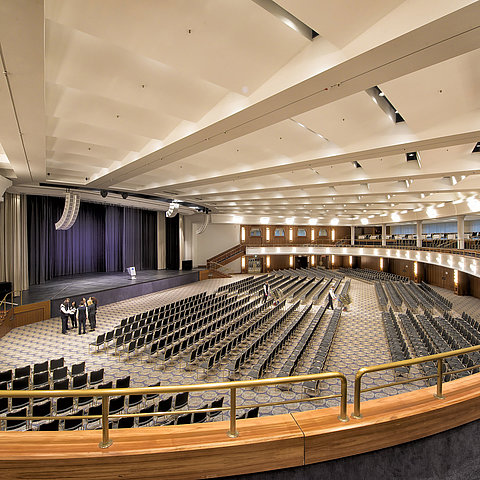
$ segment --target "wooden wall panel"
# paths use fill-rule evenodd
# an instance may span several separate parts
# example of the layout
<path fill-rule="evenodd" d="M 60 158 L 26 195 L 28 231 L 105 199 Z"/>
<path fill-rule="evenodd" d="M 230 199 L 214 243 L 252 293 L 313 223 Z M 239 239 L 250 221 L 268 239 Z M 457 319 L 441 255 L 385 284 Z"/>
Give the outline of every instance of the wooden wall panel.
<path fill-rule="evenodd" d="M 454 289 L 454 276 L 453 269 L 447 268 L 446 267 L 429 264 L 425 264 L 425 282 L 429 284 L 452 290 Z"/>
<path fill-rule="evenodd" d="M 39 322 L 50 318 L 50 301 L 46 301 L 42 302 L 15 307 L 14 324 L 14 328 L 20 326 L 26 325 Z"/>
<path fill-rule="evenodd" d="M 13 329 L 17 327 L 36 323 L 50 318 L 51 314 L 50 309 L 50 301 L 46 301 L 42 302 L 14 307 L 14 316 L 5 320 L 0 327 L 0 338 Z"/>

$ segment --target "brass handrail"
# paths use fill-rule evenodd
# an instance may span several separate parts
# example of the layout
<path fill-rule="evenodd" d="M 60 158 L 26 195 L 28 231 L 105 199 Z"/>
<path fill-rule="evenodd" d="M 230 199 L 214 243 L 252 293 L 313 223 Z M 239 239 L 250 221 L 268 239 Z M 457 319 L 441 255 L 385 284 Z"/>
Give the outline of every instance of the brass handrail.
<path fill-rule="evenodd" d="M 443 400 L 443 376 L 449 374 L 465 371 L 480 367 L 480 365 L 476 365 L 455 371 L 443 371 L 443 359 L 466 354 L 480 350 L 480 345 L 474 346 L 442 353 L 415 358 L 407 360 L 388 363 L 360 368 L 356 373 L 354 387 L 354 411 L 351 417 L 358 419 L 362 418 L 360 405 L 361 401 L 361 393 L 400 384 L 411 383 L 430 378 L 437 378 L 437 388 L 434 396 Z M 437 361 L 437 374 L 415 378 L 398 382 L 391 382 L 386 384 L 361 390 L 361 381 L 363 376 L 369 373 L 393 369 L 404 366 L 408 366 L 432 361 Z"/>
<path fill-rule="evenodd" d="M 0 302 L 0 312 L 4 313 L 7 311 L 6 306 L 8 302 L 7 303 L 7 299 L 9 296 L 11 297 L 10 302 L 13 308 L 14 291 L 10 291 L 12 292 L 8 292 Z"/>
<path fill-rule="evenodd" d="M 242 409 L 264 406 L 270 406 L 321 400 L 340 397 L 340 412 L 338 419 L 344 422 L 348 421 L 347 410 L 347 381 L 345 375 L 339 372 L 323 372 L 323 373 L 273 378 L 215 383 L 152 387 L 113 389 L 43 390 L 0 390 L 0 397 L 19 398 L 92 397 L 102 398 L 102 415 L 89 415 L 63 416 L 53 415 L 40 417 L 24 416 L 0 416 L 0 420 L 36 420 L 101 418 L 102 432 L 102 440 L 99 444 L 99 448 L 108 448 L 113 442 L 109 437 L 109 418 L 116 418 L 138 416 L 156 416 L 176 415 L 206 411 L 230 411 L 230 427 L 227 435 L 233 439 L 239 435 L 236 423 L 236 414 L 237 408 Z M 137 395 L 205 391 L 209 390 L 230 390 L 230 407 L 224 407 L 196 410 L 139 413 L 131 414 L 108 414 L 109 397 L 123 395 Z M 341 394 L 332 395 L 259 404 L 236 406 L 236 391 L 240 388 L 252 388 L 264 386 L 324 380 L 338 378 L 341 383 Z"/>

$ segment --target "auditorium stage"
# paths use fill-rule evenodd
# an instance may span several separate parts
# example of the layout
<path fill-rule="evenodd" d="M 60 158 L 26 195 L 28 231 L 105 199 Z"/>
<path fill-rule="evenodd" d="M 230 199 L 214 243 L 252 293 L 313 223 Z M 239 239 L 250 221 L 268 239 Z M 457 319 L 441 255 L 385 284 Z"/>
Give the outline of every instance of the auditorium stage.
<path fill-rule="evenodd" d="M 199 270 L 146 270 L 137 272 L 136 279 L 132 280 L 128 274 L 120 272 L 108 273 L 101 272 L 58 277 L 40 285 L 32 285 L 28 291 L 23 291 L 22 305 L 51 301 L 51 316 L 55 316 L 63 300 L 67 297 L 78 302 L 83 297 L 87 298 L 93 296 L 97 298 L 100 305 L 103 305 L 155 292 L 179 286 L 198 281 L 199 277 Z M 20 304 L 20 297 L 16 297 L 15 302 Z"/>

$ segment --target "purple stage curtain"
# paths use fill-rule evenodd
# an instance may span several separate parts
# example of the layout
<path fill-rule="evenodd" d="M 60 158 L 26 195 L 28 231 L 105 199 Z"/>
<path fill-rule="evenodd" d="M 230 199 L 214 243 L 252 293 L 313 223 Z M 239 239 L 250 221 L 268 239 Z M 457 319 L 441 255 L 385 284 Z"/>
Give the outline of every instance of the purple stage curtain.
<path fill-rule="evenodd" d="M 55 224 L 63 213 L 64 199 L 53 197 L 27 196 L 29 258 L 29 272 L 30 284 L 38 284 L 59 276 L 83 273 L 124 271 L 126 266 L 135 266 L 138 270 L 157 269 L 157 230 L 156 226 L 157 216 L 156 212 L 124 207 L 82 202 L 76 222 L 71 229 L 64 231 L 55 231 Z"/>

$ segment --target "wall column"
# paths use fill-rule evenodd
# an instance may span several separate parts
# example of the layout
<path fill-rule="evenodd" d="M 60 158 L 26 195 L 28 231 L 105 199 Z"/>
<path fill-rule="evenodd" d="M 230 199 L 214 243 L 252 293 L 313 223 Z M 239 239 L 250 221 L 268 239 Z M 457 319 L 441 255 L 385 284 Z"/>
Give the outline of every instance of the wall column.
<path fill-rule="evenodd" d="M 457 216 L 457 248 L 460 249 L 464 249 L 465 247 L 465 217 L 464 215 L 461 215 Z"/>
<path fill-rule="evenodd" d="M 419 219 L 416 223 L 416 236 L 417 234 L 416 245 L 418 247 L 422 247 L 422 232 L 423 234 L 422 227 L 422 221 L 420 220 Z"/>
<path fill-rule="evenodd" d="M 386 245 L 386 229 L 387 225 L 386 224 L 382 224 L 381 227 L 381 243 L 382 247 L 385 247 Z"/>
<path fill-rule="evenodd" d="M 166 235 L 165 216 L 165 212 L 159 211 L 157 214 L 157 224 L 158 228 L 157 233 L 157 269 L 161 270 L 166 268 Z"/>
<path fill-rule="evenodd" d="M 179 266 L 179 270 L 183 270 L 183 261 L 185 258 L 185 245 L 184 224 L 184 216 L 179 214 Z"/>
<path fill-rule="evenodd" d="M 28 290 L 29 286 L 28 265 L 27 210 L 26 195 L 4 193 L 4 202 L 0 202 L 0 281 L 11 282 L 16 296 L 23 290 Z"/>
<path fill-rule="evenodd" d="M 353 246 L 355 243 L 355 226 L 353 225 L 351 225 L 351 245 Z"/>

